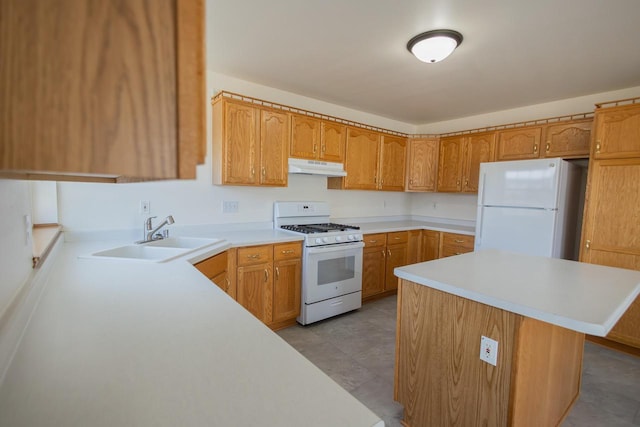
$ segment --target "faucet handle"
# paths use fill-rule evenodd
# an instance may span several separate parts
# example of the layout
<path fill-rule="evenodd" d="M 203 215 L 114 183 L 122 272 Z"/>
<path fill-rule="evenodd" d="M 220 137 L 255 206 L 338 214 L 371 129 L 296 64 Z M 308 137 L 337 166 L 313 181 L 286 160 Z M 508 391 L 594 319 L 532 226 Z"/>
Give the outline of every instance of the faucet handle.
<path fill-rule="evenodd" d="M 146 229 L 149 231 L 153 230 L 152 221 L 154 218 L 157 218 L 157 216 L 154 216 L 147 218 L 145 222 Z"/>

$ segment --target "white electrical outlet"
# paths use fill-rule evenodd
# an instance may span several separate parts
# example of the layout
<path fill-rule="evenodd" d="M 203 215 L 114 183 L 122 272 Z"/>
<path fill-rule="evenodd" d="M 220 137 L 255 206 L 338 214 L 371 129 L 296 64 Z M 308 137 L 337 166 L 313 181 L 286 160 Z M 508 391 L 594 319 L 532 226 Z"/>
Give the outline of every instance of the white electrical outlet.
<path fill-rule="evenodd" d="M 25 237 L 26 245 L 28 245 L 32 243 L 32 232 L 33 226 L 32 222 L 31 217 L 30 215 L 24 215 L 24 220 L 26 235 Z"/>
<path fill-rule="evenodd" d="M 485 336 L 481 336 L 480 359 L 492 365 L 497 366 L 498 342 Z"/>
<path fill-rule="evenodd" d="M 146 200 L 141 200 L 140 202 L 140 206 L 139 213 L 143 215 L 149 215 L 150 213 L 150 201 Z"/>
<path fill-rule="evenodd" d="M 225 213 L 238 213 L 239 211 L 239 202 L 237 201 L 223 201 L 222 212 Z"/>

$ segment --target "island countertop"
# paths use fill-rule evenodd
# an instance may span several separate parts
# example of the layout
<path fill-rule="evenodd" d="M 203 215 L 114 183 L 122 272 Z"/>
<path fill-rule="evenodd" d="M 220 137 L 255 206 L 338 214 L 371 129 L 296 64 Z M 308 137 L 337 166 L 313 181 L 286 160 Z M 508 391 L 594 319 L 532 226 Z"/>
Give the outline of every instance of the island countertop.
<path fill-rule="evenodd" d="M 486 250 L 397 268 L 393 271 L 397 277 L 504 310 L 546 322 L 572 330 L 597 336 L 606 336 L 620 318 L 640 293 L 640 272 L 552 258 L 523 255 L 494 250 Z"/>

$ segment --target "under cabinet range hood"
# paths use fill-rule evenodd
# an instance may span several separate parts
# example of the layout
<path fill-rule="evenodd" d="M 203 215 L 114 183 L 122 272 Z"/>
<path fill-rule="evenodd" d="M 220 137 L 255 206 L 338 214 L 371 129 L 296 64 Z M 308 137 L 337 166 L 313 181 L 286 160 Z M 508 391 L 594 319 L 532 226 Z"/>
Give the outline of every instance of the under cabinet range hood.
<path fill-rule="evenodd" d="M 332 177 L 343 177 L 347 175 L 342 163 L 329 162 L 292 158 L 288 158 L 288 172 L 291 174 L 303 174 L 318 175 Z"/>

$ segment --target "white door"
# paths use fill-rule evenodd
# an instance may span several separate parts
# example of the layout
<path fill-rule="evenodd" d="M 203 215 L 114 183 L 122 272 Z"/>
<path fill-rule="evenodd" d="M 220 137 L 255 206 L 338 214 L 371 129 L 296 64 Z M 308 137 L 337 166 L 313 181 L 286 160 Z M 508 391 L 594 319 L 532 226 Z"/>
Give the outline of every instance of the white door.
<path fill-rule="evenodd" d="M 556 224 L 557 211 L 551 210 L 524 208 L 479 207 L 475 241 L 475 250 L 488 249 L 497 249 L 526 254 L 551 257 L 555 256 L 553 247 Z"/>
<path fill-rule="evenodd" d="M 560 167 L 564 166 L 561 159 L 528 160 L 503 162 L 482 163 L 480 169 L 479 196 L 478 205 L 490 206 L 536 207 L 540 208 L 553 209 L 557 207 L 558 190 L 560 173 Z"/>

